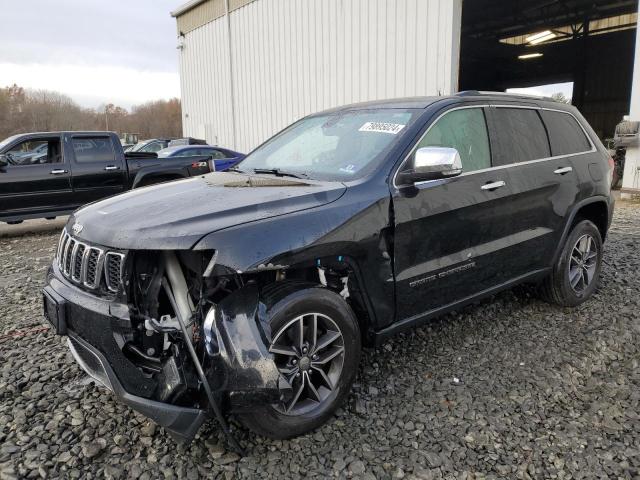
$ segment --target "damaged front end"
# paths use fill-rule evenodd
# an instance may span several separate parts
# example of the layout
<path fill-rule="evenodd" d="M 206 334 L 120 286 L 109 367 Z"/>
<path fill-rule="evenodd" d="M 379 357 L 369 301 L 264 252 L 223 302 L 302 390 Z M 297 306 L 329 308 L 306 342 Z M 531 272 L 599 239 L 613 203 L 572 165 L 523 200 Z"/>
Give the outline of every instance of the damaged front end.
<path fill-rule="evenodd" d="M 159 375 L 160 382 L 158 394 L 163 401 L 180 402 L 182 398 L 190 401 L 200 393 L 196 382 L 191 382 L 189 372 L 178 368 L 185 353 L 185 339 L 181 332 L 179 320 L 183 321 L 210 385 L 220 403 L 228 410 L 236 410 L 250 404 L 279 401 L 281 392 L 280 375 L 268 350 L 271 334 L 268 323 L 261 314 L 259 292 L 256 283 L 243 284 L 241 279 L 222 267 L 215 267 L 215 254 L 185 251 L 181 252 L 137 252 L 133 260 L 131 293 L 133 297 L 130 305 L 132 324 L 138 333 L 125 347 L 132 362 L 152 375 Z"/>
<path fill-rule="evenodd" d="M 54 262 L 44 293 L 46 315 L 50 319 L 55 315 L 58 334 L 68 334 L 70 348 L 78 363 L 91 375 L 114 392 L 122 401 L 164 427 L 178 440 L 191 440 L 207 417 L 214 415 L 228 434 L 225 414 L 286 400 L 288 384 L 280 375 L 269 349 L 271 334 L 257 284 L 241 278 L 225 267 L 215 265 L 215 252 L 175 251 L 129 251 L 122 254 L 121 281 L 116 293 L 112 287 L 88 293 L 83 282 L 75 282 L 76 277 L 65 275 L 65 262 Z M 105 278 L 114 277 L 107 264 L 103 264 Z M 84 266 L 77 268 L 84 275 Z M 73 271 L 73 258 L 69 270 Z"/>

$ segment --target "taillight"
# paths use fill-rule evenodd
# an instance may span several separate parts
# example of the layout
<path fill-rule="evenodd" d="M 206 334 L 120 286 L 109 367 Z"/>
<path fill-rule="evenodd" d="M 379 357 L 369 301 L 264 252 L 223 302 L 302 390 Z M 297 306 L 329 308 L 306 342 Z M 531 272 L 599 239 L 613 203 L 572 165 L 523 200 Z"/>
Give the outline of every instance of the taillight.
<path fill-rule="evenodd" d="M 211 161 L 202 161 L 200 162 L 193 162 L 191 165 L 192 168 L 202 168 L 211 167 Z"/>

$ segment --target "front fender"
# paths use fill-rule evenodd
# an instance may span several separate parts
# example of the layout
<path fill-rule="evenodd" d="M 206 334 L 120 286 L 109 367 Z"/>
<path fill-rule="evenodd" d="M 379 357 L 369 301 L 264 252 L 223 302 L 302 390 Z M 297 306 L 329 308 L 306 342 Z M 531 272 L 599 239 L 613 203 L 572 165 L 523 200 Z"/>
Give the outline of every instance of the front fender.
<path fill-rule="evenodd" d="M 388 198 L 383 198 L 378 201 L 363 203 L 346 204 L 342 202 L 335 202 L 321 207 L 304 210 L 280 216 L 242 224 L 220 230 L 205 236 L 194 246 L 194 250 L 214 250 L 218 252 L 217 263 L 240 273 L 256 270 L 268 265 L 286 267 L 317 258 L 336 255 L 347 255 L 360 259 L 371 248 L 378 250 L 378 235 L 388 224 Z"/>
<path fill-rule="evenodd" d="M 278 401 L 282 392 L 286 390 L 288 384 L 281 377 L 269 349 L 271 338 L 271 332 L 264 304 L 260 301 L 258 287 L 254 284 L 250 284 L 229 295 L 215 307 L 215 314 L 209 316 L 204 326 L 207 361 L 204 367 L 213 389 L 220 395 L 225 395 L 231 405 L 232 410 L 239 410 L 258 403 L 273 403 Z"/>
<path fill-rule="evenodd" d="M 204 237 L 193 248 L 197 250 L 217 250 L 216 263 L 237 273 L 243 273 L 268 269 L 285 269 L 301 265 L 316 264 L 318 260 L 329 258 L 342 258 L 352 263 L 359 277 L 359 283 L 368 302 L 367 308 L 375 328 L 393 320 L 395 313 L 395 288 L 392 261 L 393 255 L 389 230 L 390 198 L 386 196 L 376 198 L 366 197 L 356 202 L 339 201 L 317 208 L 305 210 L 281 216 L 243 224 L 217 231 Z"/>

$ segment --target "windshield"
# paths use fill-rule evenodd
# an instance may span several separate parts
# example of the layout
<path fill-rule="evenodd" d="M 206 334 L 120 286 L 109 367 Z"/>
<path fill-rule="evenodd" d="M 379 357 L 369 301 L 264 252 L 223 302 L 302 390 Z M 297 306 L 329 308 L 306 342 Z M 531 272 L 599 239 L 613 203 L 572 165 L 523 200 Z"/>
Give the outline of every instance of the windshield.
<path fill-rule="evenodd" d="M 256 170 L 269 170 L 276 174 L 292 174 L 313 179 L 336 181 L 352 180 L 363 176 L 376 168 L 388 152 L 402 136 L 418 115 L 420 110 L 397 109 L 345 111 L 305 118 L 294 124 L 278 135 L 259 147 L 236 166 L 242 172 L 252 172 Z"/>

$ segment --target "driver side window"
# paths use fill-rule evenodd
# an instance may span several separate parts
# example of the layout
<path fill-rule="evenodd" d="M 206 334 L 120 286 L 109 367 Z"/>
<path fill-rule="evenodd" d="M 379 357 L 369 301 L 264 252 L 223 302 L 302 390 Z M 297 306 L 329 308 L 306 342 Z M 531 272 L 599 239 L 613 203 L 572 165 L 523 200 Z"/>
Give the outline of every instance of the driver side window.
<path fill-rule="evenodd" d="M 463 173 L 491 167 L 491 158 L 487 126 L 484 113 L 482 108 L 464 108 L 446 113 L 432 125 L 420 141 L 416 149 L 426 147 L 444 147 L 455 148 L 460 155 L 463 167 Z"/>
<path fill-rule="evenodd" d="M 56 139 L 40 139 L 36 140 L 32 139 L 21 142 L 10 149 L 6 154 L 9 165 L 14 166 L 22 166 L 57 163 L 63 162 L 60 153 L 60 142 Z"/>

